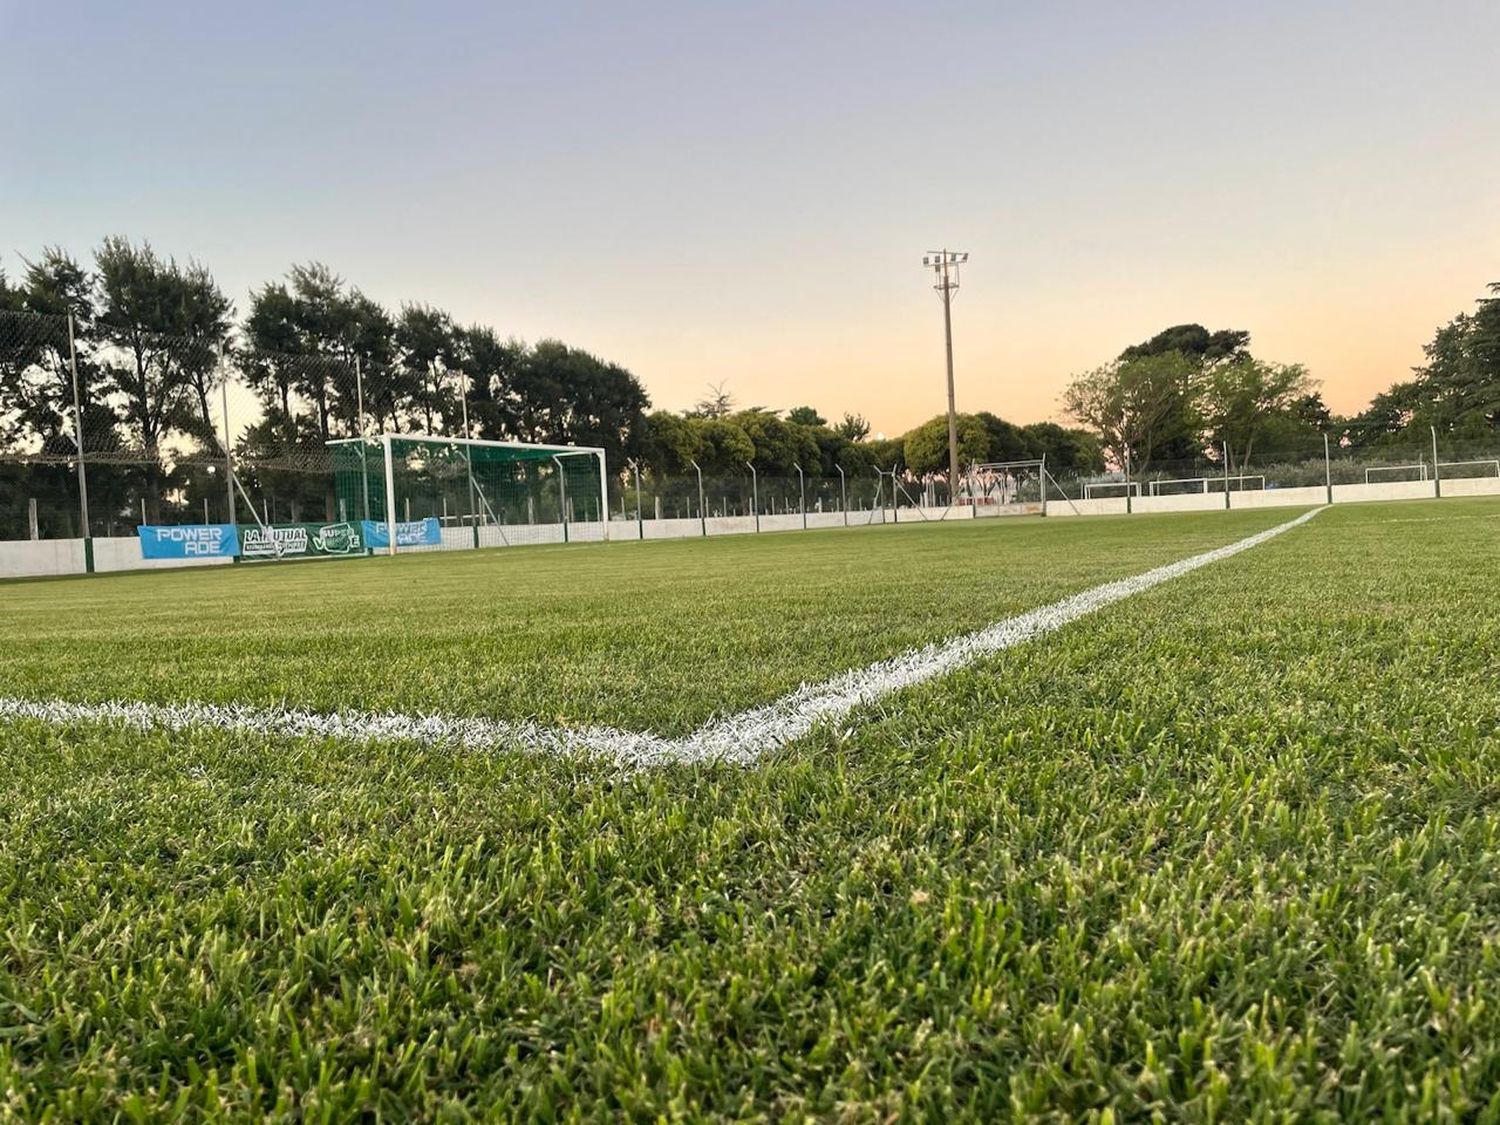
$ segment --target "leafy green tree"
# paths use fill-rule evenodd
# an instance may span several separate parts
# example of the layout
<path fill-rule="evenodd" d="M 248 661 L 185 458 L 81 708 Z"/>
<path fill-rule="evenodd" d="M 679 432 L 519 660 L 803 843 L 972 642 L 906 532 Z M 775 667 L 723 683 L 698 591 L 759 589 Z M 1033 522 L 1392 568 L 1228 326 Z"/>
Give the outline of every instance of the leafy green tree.
<path fill-rule="evenodd" d="M 825 427 L 828 421 L 813 408 L 809 406 L 799 406 L 788 411 L 786 420 L 794 424 L 810 427 Z"/>
<path fill-rule="evenodd" d="M 786 421 L 767 411 L 748 409 L 730 417 L 750 439 L 754 448 L 752 458 L 758 471 L 765 474 L 780 475 L 793 475 L 795 465 L 800 464 L 806 473 L 822 464 L 816 439 L 807 427 Z"/>
<path fill-rule="evenodd" d="M 1057 423 L 1048 421 L 1029 424 L 1022 428 L 1034 451 L 1033 456 L 1045 458 L 1049 471 L 1056 473 L 1087 474 L 1101 472 L 1105 466 L 1105 458 L 1097 436 L 1085 429 L 1064 427 Z"/>
<path fill-rule="evenodd" d="M 1074 378 L 1063 394 L 1063 404 L 1068 414 L 1098 434 L 1105 453 L 1118 466 L 1130 465 L 1133 473 L 1145 473 L 1153 461 L 1178 459 L 1201 452 L 1201 424 L 1196 408 L 1200 363 L 1175 350 L 1126 360 L 1119 360 Z"/>
<path fill-rule="evenodd" d="M 522 440 L 597 446 L 604 448 L 611 464 L 619 465 L 636 449 L 650 399 L 639 382 L 628 370 L 555 340 L 543 340 L 527 351 L 516 365 L 507 398 L 516 418 Z"/>
<path fill-rule="evenodd" d="M 1125 349 L 1118 359 L 1126 362 L 1137 359 L 1177 352 L 1198 363 L 1211 363 L 1240 360 L 1248 357 L 1250 337 L 1249 331 L 1227 329 L 1211 332 L 1196 323 L 1173 326 L 1164 330 L 1148 340 Z"/>
<path fill-rule="evenodd" d="M 905 469 L 919 478 L 937 473 L 946 477 L 949 467 L 949 439 L 947 415 L 942 413 L 908 432 L 903 439 Z M 984 419 L 978 415 L 965 413 L 957 415 L 959 465 L 962 469 L 974 463 L 990 460 L 992 435 Z"/>
<path fill-rule="evenodd" d="M 846 412 L 841 421 L 832 428 L 841 437 L 851 442 L 862 442 L 870 435 L 870 424 L 862 415 Z"/>
<path fill-rule="evenodd" d="M 403 305 L 395 327 L 396 360 L 403 374 L 403 385 L 409 389 L 411 410 L 425 434 L 439 433 L 447 424 L 457 430 L 462 412 L 456 373 L 458 344 L 450 316 L 445 312 L 420 304 Z"/>
<path fill-rule="evenodd" d="M 1242 471 L 1250 465 L 1258 438 L 1274 425 L 1276 420 L 1288 418 L 1294 407 L 1312 392 L 1313 385 L 1304 366 L 1268 363 L 1249 356 L 1208 365 L 1202 379 L 1199 409 L 1207 431 L 1207 439 L 1214 450 L 1227 449 L 1230 471 Z"/>
<path fill-rule="evenodd" d="M 118 351 L 104 365 L 108 384 L 120 397 L 124 424 L 141 451 L 148 520 L 159 523 L 167 473 L 162 461 L 163 443 L 175 432 L 190 433 L 208 443 L 215 439 L 209 403 L 222 373 L 219 358 L 231 325 L 232 305 L 204 266 L 191 262 L 185 266 L 158 256 L 148 243 L 137 248 L 121 237 L 107 238 L 95 254 L 100 296 L 94 331 Z"/>
<path fill-rule="evenodd" d="M 751 438 L 733 418 L 691 418 L 696 425 L 698 439 L 698 460 L 705 475 L 712 477 L 736 476 L 745 472 L 745 463 L 755 458 L 756 448 Z"/>
<path fill-rule="evenodd" d="M 469 401 L 471 434 L 476 437 L 497 440 L 518 438 L 520 428 L 511 391 L 518 367 L 526 355 L 526 347 L 517 340 L 502 340 L 495 330 L 486 326 L 475 325 L 454 330 L 455 361 L 462 375 Z"/>

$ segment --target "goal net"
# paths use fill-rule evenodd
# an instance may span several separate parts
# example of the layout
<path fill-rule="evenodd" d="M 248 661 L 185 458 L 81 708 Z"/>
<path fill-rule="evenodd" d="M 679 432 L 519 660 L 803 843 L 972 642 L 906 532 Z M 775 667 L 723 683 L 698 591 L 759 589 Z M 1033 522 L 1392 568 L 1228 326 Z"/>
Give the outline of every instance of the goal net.
<path fill-rule="evenodd" d="M 372 437 L 329 441 L 339 520 L 359 527 L 365 548 L 378 552 L 398 552 L 608 539 L 606 461 L 602 448 L 532 444 L 407 434 L 384 434 Z"/>

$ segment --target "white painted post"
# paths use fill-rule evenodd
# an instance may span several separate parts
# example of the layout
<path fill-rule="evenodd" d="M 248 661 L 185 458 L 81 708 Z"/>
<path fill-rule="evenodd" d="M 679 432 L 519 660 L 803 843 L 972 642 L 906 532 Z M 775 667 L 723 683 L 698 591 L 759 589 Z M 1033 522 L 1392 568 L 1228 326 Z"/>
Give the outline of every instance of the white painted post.
<path fill-rule="evenodd" d="M 1435 498 L 1441 498 L 1440 468 L 1439 463 L 1437 438 L 1435 425 L 1431 425 L 1430 429 L 1432 437 L 1433 465 L 1434 493 Z"/>
<path fill-rule="evenodd" d="M 1325 452 L 1325 477 L 1326 503 L 1330 505 L 1333 503 L 1331 476 L 1331 456 L 1328 435 L 1325 430 L 1323 437 Z"/>
<path fill-rule="evenodd" d="M 386 515 L 389 556 L 394 557 L 397 553 L 396 506 L 394 487 L 393 458 L 390 434 L 383 434 L 381 439 L 384 461 L 384 471 L 386 499 Z"/>
<path fill-rule="evenodd" d="M 849 523 L 846 486 L 846 477 L 841 465 L 836 464 L 836 468 L 840 475 L 841 507 L 843 514 L 843 524 L 847 527 Z"/>

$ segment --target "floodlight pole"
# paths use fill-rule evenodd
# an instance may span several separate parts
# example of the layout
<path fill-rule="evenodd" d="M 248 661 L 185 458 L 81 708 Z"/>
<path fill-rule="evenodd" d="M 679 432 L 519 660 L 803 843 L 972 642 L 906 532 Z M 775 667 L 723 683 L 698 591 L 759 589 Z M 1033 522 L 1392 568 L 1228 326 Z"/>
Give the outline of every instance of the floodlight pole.
<path fill-rule="evenodd" d="M 845 470 L 837 462 L 835 466 L 840 476 L 841 507 L 843 515 L 843 524 L 847 527 L 849 523 L 848 512 L 846 482 Z"/>
<path fill-rule="evenodd" d="M 706 515 L 702 471 L 696 460 L 690 459 L 690 462 L 693 466 L 697 474 L 697 481 L 699 505 L 700 523 L 703 538 L 707 536 Z"/>
<path fill-rule="evenodd" d="M 934 287 L 943 303 L 947 386 L 947 414 L 948 418 L 950 506 L 954 505 L 957 494 L 959 468 L 951 316 L 951 301 L 959 286 L 959 266 L 967 261 L 968 253 L 943 250 L 929 252 L 923 259 L 923 265 L 932 268 L 936 276 Z"/>
<path fill-rule="evenodd" d="M 752 474 L 752 506 L 754 514 L 755 528 L 757 534 L 760 530 L 760 516 L 758 504 L 758 475 L 754 466 L 749 460 L 746 463 Z"/>
<path fill-rule="evenodd" d="M 794 468 L 799 476 L 799 509 L 801 513 L 802 523 L 803 530 L 807 530 L 807 516 L 805 504 L 805 480 L 802 468 L 799 463 L 794 463 Z"/>
<path fill-rule="evenodd" d="M 389 556 L 395 557 L 397 553 L 396 504 L 394 488 L 394 478 L 391 434 L 382 434 L 382 442 L 384 465 L 386 518 Z"/>

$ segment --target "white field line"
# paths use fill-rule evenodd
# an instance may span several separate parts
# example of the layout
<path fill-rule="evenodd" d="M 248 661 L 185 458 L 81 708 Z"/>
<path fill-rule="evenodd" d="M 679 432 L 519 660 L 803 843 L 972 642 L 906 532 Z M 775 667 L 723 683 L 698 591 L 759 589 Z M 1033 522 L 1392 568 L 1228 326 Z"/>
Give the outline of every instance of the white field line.
<path fill-rule="evenodd" d="M 332 738 L 357 742 L 401 741 L 482 750 L 521 749 L 547 754 L 582 754 L 606 757 L 632 767 L 713 761 L 747 764 L 810 733 L 818 724 L 834 720 L 892 693 L 942 676 L 982 658 L 1054 631 L 1090 613 L 1258 545 L 1310 520 L 1323 509 L 1319 508 L 1245 539 L 1126 578 L 1106 583 L 958 637 L 910 651 L 799 689 L 766 705 L 711 721 L 683 739 L 602 727 L 559 728 L 474 717 L 348 712 L 324 714 L 301 710 L 201 703 L 159 704 L 140 702 L 82 703 L 0 697 L 0 720 L 36 720 L 56 725 L 99 722 L 145 731 L 209 729 L 261 736 Z"/>

